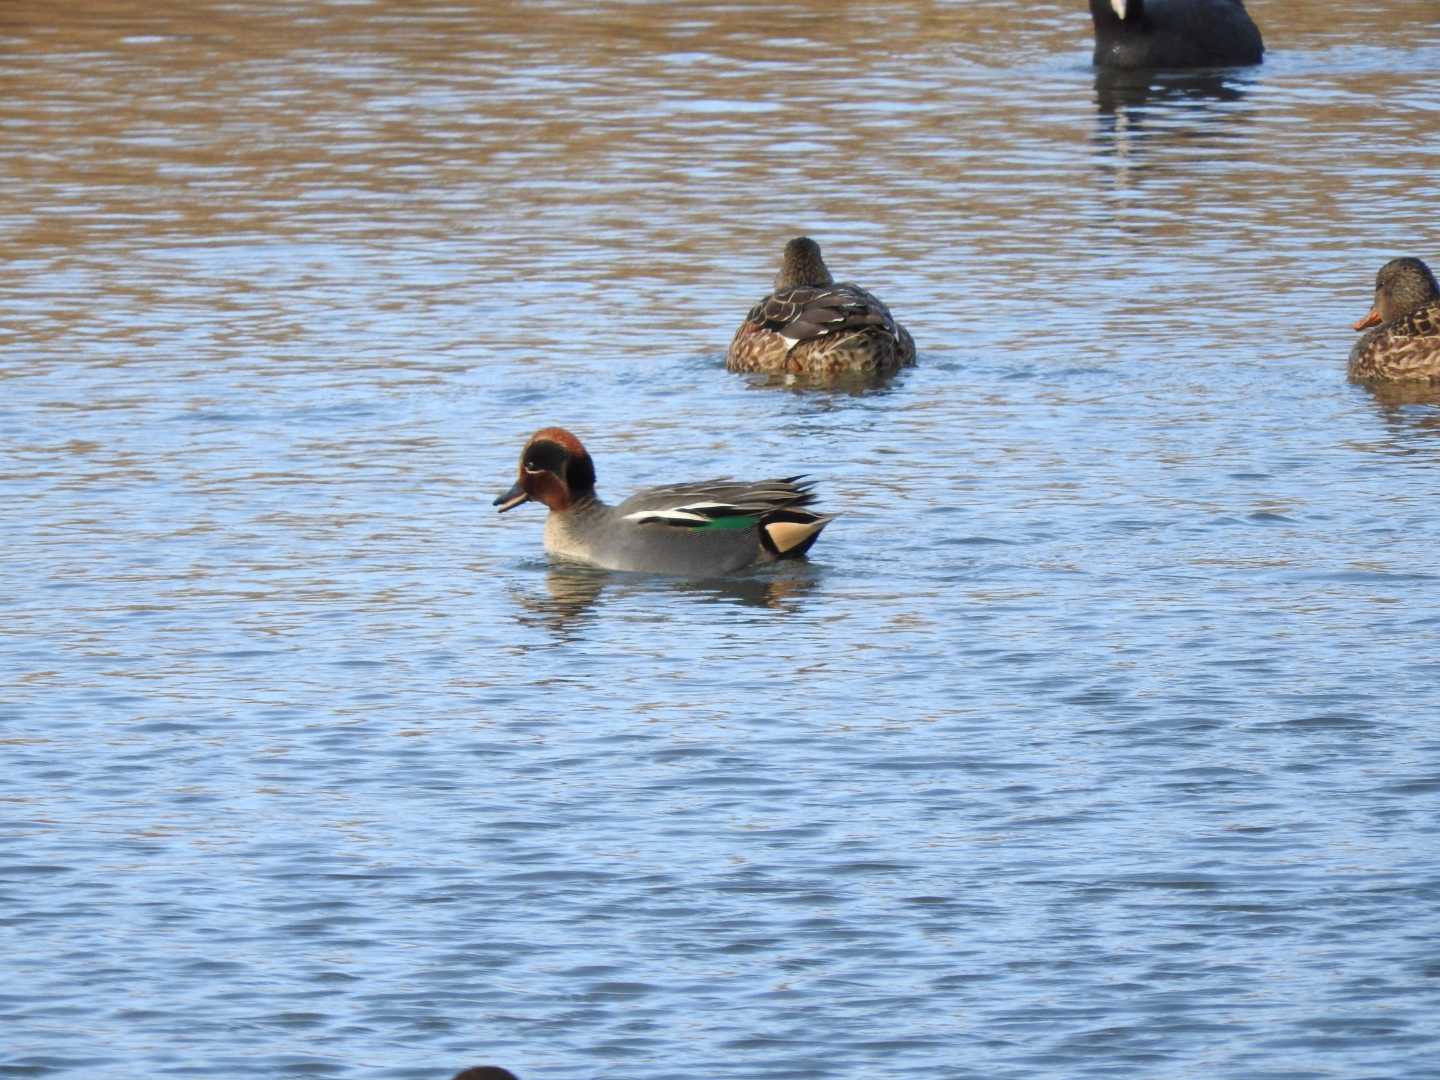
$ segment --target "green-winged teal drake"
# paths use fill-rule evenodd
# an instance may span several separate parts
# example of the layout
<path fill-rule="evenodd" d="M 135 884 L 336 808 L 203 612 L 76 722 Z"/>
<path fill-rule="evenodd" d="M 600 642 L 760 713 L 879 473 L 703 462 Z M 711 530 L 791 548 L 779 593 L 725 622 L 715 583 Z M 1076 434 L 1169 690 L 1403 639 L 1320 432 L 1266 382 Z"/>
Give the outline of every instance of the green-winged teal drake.
<path fill-rule="evenodd" d="M 751 482 L 723 479 L 646 488 L 613 507 L 596 497 L 593 459 L 575 435 L 560 427 L 537 430 L 521 453 L 518 482 L 494 501 L 501 513 L 532 499 L 549 507 L 544 536 L 545 549 L 551 556 L 611 570 L 705 577 L 729 573 L 756 564 L 803 556 L 832 518 L 807 509 L 815 496 L 800 476 Z"/>

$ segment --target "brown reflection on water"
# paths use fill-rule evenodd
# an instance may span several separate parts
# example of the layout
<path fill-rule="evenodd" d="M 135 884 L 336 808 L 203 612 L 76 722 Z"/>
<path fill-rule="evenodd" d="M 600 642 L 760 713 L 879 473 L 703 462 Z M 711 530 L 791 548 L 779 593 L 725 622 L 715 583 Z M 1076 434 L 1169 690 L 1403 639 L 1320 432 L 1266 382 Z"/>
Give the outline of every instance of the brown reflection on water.
<path fill-rule="evenodd" d="M 1272 51 L 1266 65 L 1199 89 L 1109 99 L 1089 68 L 1090 20 L 1081 3 L 483 3 L 430 8 L 409 5 L 21 3 L 3 10 L 6 195 L 0 196 L 5 258 L 48 316 L 26 320 L 22 340 L 36 345 L 85 323 L 97 294 L 123 310 L 109 329 L 146 341 L 133 313 L 172 308 L 176 322 L 231 321 L 262 338 L 302 335 L 314 312 L 293 310 L 287 298 L 329 290 L 331 304 L 381 310 L 387 301 L 355 283 L 427 271 L 433 295 L 391 286 L 393 310 L 433 315 L 443 295 L 472 311 L 518 307 L 518 317 L 485 328 L 497 348 L 556 349 L 574 333 L 567 322 L 576 306 L 628 304 L 645 311 L 645 331 L 701 352 L 721 348 L 741 311 L 766 288 L 780 243 L 799 231 L 819 235 L 838 273 L 871 285 L 923 333 L 921 352 L 958 335 L 978 301 L 992 321 L 1019 318 L 1043 293 L 1067 311 L 1093 307 L 1097 255 L 1113 252 L 1119 278 L 1130 246 L 1206 247 L 1222 236 L 1271 253 L 1275 271 L 1236 285 L 1249 292 L 1305 289 L 1315 273 L 1364 279 L 1375 256 L 1339 258 L 1335 240 L 1373 236 L 1373 221 L 1429 220 L 1394 155 L 1425 169 L 1438 155 L 1434 103 L 1429 65 L 1408 63 L 1440 40 L 1427 4 L 1254 3 Z M 204 258 L 199 276 L 175 251 L 264 241 L 299 242 L 250 261 Z M 1176 305 L 1143 297 L 1122 318 L 1160 314 Z M 1118 316 L 1102 309 L 1084 323 L 1114 331 Z M 599 331 L 602 347 L 625 349 L 631 338 Z M 556 286 L 512 296 L 517 280 Z M 604 297 L 607 286 L 629 282 L 633 296 Z M 669 290 L 707 288 L 701 300 Z"/>

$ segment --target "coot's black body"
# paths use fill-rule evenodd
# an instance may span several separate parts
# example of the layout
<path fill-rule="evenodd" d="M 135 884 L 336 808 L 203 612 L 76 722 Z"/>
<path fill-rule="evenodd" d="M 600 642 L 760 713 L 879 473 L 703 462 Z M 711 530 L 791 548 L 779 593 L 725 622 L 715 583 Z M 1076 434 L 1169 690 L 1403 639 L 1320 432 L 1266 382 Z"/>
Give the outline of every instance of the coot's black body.
<path fill-rule="evenodd" d="M 1096 40 L 1094 63 L 1099 67 L 1132 69 L 1250 65 L 1261 63 L 1265 47 L 1259 30 L 1245 9 L 1243 0 L 1089 0 Z"/>

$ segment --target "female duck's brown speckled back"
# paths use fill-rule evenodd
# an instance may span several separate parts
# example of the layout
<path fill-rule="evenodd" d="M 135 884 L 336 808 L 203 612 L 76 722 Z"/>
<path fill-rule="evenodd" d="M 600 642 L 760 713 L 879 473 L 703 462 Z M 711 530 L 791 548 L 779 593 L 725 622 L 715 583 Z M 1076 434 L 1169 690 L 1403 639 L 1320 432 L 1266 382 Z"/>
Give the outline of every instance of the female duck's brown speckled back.
<path fill-rule="evenodd" d="M 854 283 L 836 283 L 825 264 L 818 243 L 807 237 L 797 237 L 787 243 L 773 291 L 749 311 L 730 344 L 725 365 L 732 371 L 791 372 L 822 375 L 886 373 L 915 363 L 915 346 L 909 333 L 895 321 L 887 307 L 876 297 Z"/>

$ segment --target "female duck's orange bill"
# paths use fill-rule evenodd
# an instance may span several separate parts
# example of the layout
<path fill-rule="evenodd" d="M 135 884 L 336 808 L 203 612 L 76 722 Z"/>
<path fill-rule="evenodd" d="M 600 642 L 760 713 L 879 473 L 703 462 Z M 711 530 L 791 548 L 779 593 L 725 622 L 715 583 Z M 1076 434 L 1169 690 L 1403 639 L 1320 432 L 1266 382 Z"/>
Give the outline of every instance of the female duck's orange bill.
<path fill-rule="evenodd" d="M 1377 308 L 1372 308 L 1368 315 L 1353 325 L 1353 330 L 1360 331 L 1380 324 L 1382 320 L 1382 316 Z"/>

